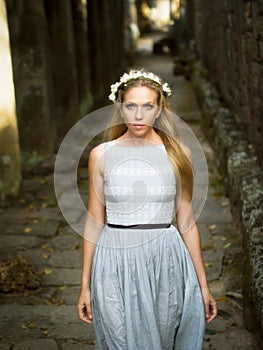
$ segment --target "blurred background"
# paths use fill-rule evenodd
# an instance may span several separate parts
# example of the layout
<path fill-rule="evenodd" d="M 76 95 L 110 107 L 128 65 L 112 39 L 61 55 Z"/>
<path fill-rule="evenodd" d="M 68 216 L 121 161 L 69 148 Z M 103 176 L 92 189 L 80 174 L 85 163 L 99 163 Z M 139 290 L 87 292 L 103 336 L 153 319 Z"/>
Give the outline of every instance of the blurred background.
<path fill-rule="evenodd" d="M 209 72 L 210 78 L 219 90 L 221 100 L 234 112 L 237 123 L 244 130 L 262 163 L 262 91 L 262 61 L 263 49 L 262 26 L 262 1 L 160 0 L 107 0 L 103 1 L 67 0 L 1 0 L 1 32 L 0 55 L 1 60 L 0 141 L 0 195 L 13 194 L 18 193 L 21 176 L 21 162 L 33 156 L 36 160 L 57 150 L 62 139 L 75 122 L 93 109 L 106 103 L 105 97 L 109 92 L 109 87 L 132 61 L 133 54 L 139 38 L 150 32 L 155 34 L 161 38 L 153 47 L 153 53 L 169 52 L 175 57 L 186 57 L 181 48 L 191 49 Z"/>
<path fill-rule="evenodd" d="M 182 114 L 186 122 L 200 125 L 214 153 L 213 163 L 218 174 L 212 179 L 224 198 L 219 206 L 220 210 L 229 204 L 236 237 L 220 247 L 220 271 L 215 280 L 220 280 L 226 267 L 238 260 L 239 266 L 231 286 L 237 281 L 238 289 L 228 295 L 232 298 L 243 299 L 242 310 L 237 308 L 244 318 L 246 329 L 255 333 L 259 340 L 263 333 L 263 170 L 263 0 L 5 0 L 0 0 L 0 249 L 1 253 L 0 276 L 0 349 L 10 350 L 15 343 L 10 334 L 17 333 L 17 342 L 21 342 L 28 330 L 28 338 L 41 339 L 49 334 L 49 342 L 15 347 L 14 350 L 55 349 L 85 349 L 81 347 L 62 345 L 60 339 L 68 333 L 68 338 L 83 339 L 84 330 L 74 318 L 72 327 L 65 332 L 67 324 L 53 335 L 47 330 L 51 323 L 45 323 L 48 318 L 64 323 L 64 316 L 46 308 L 39 309 L 44 326 L 40 327 L 29 316 L 37 305 L 73 305 L 77 294 L 80 270 L 80 243 L 65 224 L 59 213 L 53 187 L 53 174 L 56 155 L 63 138 L 78 120 L 101 107 L 109 105 L 110 86 L 130 67 L 146 67 L 162 74 L 175 91 L 173 101 L 180 113 L 180 104 L 184 98 Z M 227 234 L 226 226 L 215 225 L 212 219 L 207 218 L 204 230 L 225 242 Z M 87 158 L 81 160 L 78 172 L 79 186 L 87 196 Z M 11 307 L 17 304 L 34 305 L 34 309 L 19 309 L 25 320 L 16 326 L 12 321 L 17 309 Z M 243 329 L 241 333 L 236 332 L 233 342 L 244 342 L 244 349 L 257 349 L 253 339 L 247 346 L 242 337 L 250 339 Z M 235 349 L 220 338 L 223 345 L 211 345 L 208 338 L 205 349 Z M 223 331 L 221 323 L 216 331 L 210 330 L 207 336 Z M 218 211 L 212 204 L 208 214 L 214 216 Z M 209 242 L 204 249 L 212 253 L 216 251 Z M 226 292 L 218 294 L 218 300 L 225 302 Z M 223 320 L 228 320 L 229 314 L 226 310 L 220 314 Z M 206 268 L 217 265 L 209 257 Z M 237 325 L 240 321 L 232 320 L 228 328 Z M 225 249 L 233 248 L 236 242 L 235 250 L 225 253 Z M 69 275 L 73 268 L 78 277 Z M 33 268 L 32 262 L 39 264 L 38 269 Z M 90 335 L 92 349 L 94 335 Z"/>

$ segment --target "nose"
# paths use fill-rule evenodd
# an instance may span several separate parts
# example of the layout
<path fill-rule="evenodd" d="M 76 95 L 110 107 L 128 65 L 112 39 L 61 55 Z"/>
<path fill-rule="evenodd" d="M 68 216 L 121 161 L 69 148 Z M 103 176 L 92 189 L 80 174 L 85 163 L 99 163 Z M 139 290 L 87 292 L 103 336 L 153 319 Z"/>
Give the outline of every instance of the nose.
<path fill-rule="evenodd" d="M 141 106 L 138 106 L 136 110 L 135 119 L 137 120 L 141 120 L 143 118 L 141 108 Z"/>

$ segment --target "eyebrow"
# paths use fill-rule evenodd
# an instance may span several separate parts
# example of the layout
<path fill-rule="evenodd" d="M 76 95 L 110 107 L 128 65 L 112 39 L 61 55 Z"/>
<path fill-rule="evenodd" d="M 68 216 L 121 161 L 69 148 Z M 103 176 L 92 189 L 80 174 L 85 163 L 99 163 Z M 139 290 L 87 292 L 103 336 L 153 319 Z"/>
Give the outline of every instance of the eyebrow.
<path fill-rule="evenodd" d="M 149 102 L 144 102 L 143 105 L 146 104 L 158 104 L 152 101 L 147 101 Z M 130 100 L 123 102 L 125 103 L 129 103 L 138 104 Z"/>

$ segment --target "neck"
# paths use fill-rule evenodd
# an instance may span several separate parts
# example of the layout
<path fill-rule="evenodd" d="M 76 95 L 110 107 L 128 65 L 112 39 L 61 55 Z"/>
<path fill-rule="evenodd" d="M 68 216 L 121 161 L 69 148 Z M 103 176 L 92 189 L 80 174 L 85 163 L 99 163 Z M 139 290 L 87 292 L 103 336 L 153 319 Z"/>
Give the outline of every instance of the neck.
<path fill-rule="evenodd" d="M 120 138 L 117 139 L 120 141 L 126 141 L 124 142 L 128 144 L 126 145 L 135 146 L 141 146 L 158 144 L 162 144 L 163 142 L 162 138 L 153 130 L 155 129 L 151 129 L 151 131 L 145 135 L 141 136 L 136 136 L 127 130 Z"/>

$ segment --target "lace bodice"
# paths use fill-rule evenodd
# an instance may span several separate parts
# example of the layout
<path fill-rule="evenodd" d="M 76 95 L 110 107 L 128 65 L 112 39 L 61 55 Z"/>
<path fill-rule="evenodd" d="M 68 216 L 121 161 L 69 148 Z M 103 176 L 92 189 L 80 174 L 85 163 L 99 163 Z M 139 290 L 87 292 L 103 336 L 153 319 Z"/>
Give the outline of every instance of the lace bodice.
<path fill-rule="evenodd" d="M 169 223 L 173 220 L 176 188 L 175 178 L 170 161 L 166 152 L 164 145 L 130 146 L 119 145 L 114 141 L 105 143 L 104 180 L 104 191 L 106 208 L 107 222 L 120 225 L 128 225 L 150 223 Z"/>

